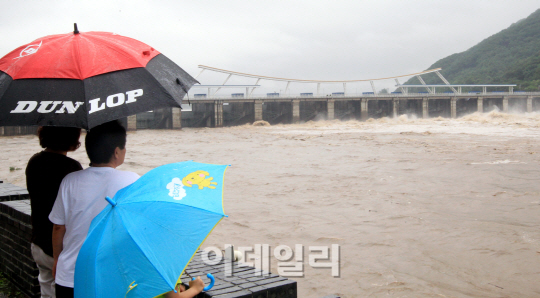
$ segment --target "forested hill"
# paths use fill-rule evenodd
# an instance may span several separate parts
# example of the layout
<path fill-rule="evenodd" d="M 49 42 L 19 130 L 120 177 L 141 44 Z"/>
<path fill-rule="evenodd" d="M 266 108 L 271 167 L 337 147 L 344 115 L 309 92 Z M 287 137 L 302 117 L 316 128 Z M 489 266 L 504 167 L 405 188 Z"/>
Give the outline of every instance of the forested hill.
<path fill-rule="evenodd" d="M 540 82 L 540 8 L 528 17 L 513 24 L 505 30 L 491 36 L 464 52 L 451 55 L 436 62 L 427 69 L 442 68 L 441 74 L 452 84 L 515 84 L 519 85 L 513 90 L 523 90 L 532 91 L 539 90 Z M 421 76 L 427 84 L 444 84 L 441 80 L 434 74 Z M 420 84 L 419 80 L 415 77 L 408 80 L 405 84 Z"/>

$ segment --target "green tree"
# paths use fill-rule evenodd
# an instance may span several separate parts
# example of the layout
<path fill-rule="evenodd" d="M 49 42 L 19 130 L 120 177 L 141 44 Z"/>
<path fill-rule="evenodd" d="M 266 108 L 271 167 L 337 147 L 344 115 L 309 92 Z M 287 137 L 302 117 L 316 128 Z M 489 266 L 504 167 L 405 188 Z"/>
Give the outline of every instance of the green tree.
<path fill-rule="evenodd" d="M 520 84 L 522 90 L 531 91 L 537 91 L 540 80 L 540 9 L 525 18 L 515 23 L 500 32 L 489 37 L 462 53 L 457 53 L 441 59 L 426 69 L 442 68 L 441 73 L 452 84 Z M 427 84 L 444 84 L 436 75 L 423 75 L 422 77 Z M 405 84 L 414 85 L 419 83 L 418 78 L 414 77 L 408 80 Z"/>

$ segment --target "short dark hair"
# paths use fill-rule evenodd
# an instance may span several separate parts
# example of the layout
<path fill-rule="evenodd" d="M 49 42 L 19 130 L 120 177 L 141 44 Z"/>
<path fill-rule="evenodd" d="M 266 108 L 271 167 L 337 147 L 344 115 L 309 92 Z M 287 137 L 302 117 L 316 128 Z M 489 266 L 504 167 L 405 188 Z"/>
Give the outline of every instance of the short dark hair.
<path fill-rule="evenodd" d="M 39 140 L 40 146 L 43 148 L 61 151 L 73 151 L 77 149 L 80 145 L 79 138 L 80 138 L 81 130 L 80 128 L 70 127 L 43 126 L 38 128 L 37 133 Z"/>
<path fill-rule="evenodd" d="M 126 129 L 117 121 L 112 121 L 97 126 L 90 129 L 87 134 L 85 139 L 85 143 L 87 154 L 92 164 L 99 164 L 108 163 L 113 156 L 116 148 L 124 149 L 126 142 Z"/>

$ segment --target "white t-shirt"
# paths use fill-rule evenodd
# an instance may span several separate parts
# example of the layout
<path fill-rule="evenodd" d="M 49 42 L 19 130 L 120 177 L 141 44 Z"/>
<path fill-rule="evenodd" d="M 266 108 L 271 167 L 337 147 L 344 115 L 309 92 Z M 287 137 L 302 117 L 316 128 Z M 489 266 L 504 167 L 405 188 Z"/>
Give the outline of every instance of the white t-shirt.
<path fill-rule="evenodd" d="M 113 198 L 117 191 L 131 184 L 139 178 L 140 176 L 132 172 L 122 171 L 109 167 L 90 167 L 84 170 L 71 173 L 64 178 L 60 186 L 57 197 L 49 217 L 51 222 L 58 225 L 65 225 L 66 231 L 63 240 L 63 248 L 58 260 L 55 280 L 58 285 L 74 288 L 74 273 L 76 260 L 80 249 L 86 238 L 91 222 L 95 216 L 99 214 L 108 203 L 105 199 L 106 196 Z"/>

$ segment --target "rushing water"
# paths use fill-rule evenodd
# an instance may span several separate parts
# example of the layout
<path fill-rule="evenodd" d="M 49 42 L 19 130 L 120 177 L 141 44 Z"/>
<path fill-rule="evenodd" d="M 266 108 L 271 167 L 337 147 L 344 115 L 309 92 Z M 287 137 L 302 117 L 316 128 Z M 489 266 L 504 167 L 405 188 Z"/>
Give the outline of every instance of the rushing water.
<path fill-rule="evenodd" d="M 207 240 L 204 246 L 221 246 L 229 243 L 252 248 L 255 244 L 268 244 L 273 248 L 280 245 L 304 244 L 304 277 L 297 278 L 300 297 L 321 297 L 332 293 L 352 297 L 540 297 L 540 169 L 540 114 L 491 114 L 472 114 L 459 119 L 415 119 L 404 116 L 394 119 L 385 118 L 361 122 L 322 121 L 291 125 L 188 129 L 180 131 L 139 131 L 128 134 L 126 163 L 120 168 L 143 174 L 151 168 L 167 163 L 185 160 L 232 165 L 226 172 L 224 203 L 229 218 L 224 219 Z M 0 137 L 1 161 L 0 175 L 5 181 L 24 186 L 24 170 L 9 171 L 9 167 L 24 169 L 27 159 L 40 149 L 34 136 Z M 308 246 L 324 246 L 338 243 L 341 248 L 341 277 L 332 277 L 330 268 L 315 269 L 308 265 Z M 88 161 L 82 149 L 70 155 L 87 165 Z M 277 261 L 273 256 L 270 271 L 277 272 Z"/>

